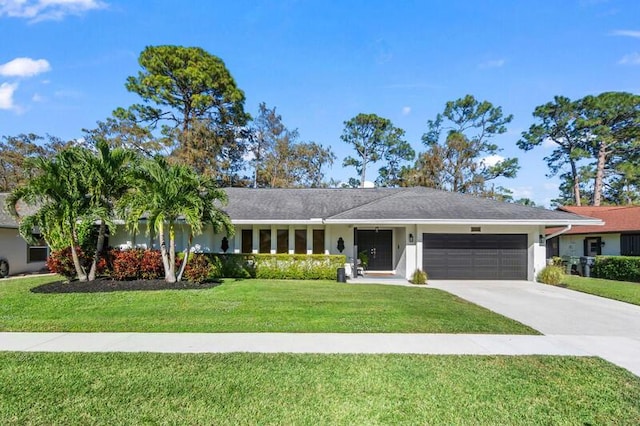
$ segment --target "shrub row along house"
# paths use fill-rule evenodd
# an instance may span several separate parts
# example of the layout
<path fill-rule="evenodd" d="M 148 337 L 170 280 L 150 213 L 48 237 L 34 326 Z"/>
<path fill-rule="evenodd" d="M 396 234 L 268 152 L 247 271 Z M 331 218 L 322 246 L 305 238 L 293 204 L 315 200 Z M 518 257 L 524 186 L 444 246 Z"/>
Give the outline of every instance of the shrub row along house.
<path fill-rule="evenodd" d="M 336 189 L 265 189 L 227 188 L 228 204 L 223 208 L 235 228 L 235 235 L 230 237 L 207 230 L 193 240 L 193 246 L 202 252 L 229 253 L 344 254 L 351 264 L 358 256 L 365 259 L 367 271 L 385 273 L 408 277 L 417 269 L 425 270 L 432 279 L 500 279 L 533 280 L 546 263 L 545 228 L 603 224 L 600 220 L 562 211 L 554 211 L 478 198 L 473 196 L 420 187 L 406 188 Z M 155 247 L 147 235 L 130 233 L 121 222 L 109 238 L 109 245 L 116 247 Z M 188 231 L 178 226 L 176 233 L 176 250 L 184 250 L 188 245 Z"/>

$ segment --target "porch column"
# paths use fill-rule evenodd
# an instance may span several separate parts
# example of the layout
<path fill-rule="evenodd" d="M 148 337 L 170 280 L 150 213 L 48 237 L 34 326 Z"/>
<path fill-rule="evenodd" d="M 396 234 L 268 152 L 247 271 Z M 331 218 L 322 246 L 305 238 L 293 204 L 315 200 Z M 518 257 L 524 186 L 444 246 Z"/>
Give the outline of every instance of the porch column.
<path fill-rule="evenodd" d="M 234 240 L 233 253 L 235 254 L 239 254 L 241 250 L 242 244 L 241 240 L 242 236 L 242 229 L 240 229 L 237 225 L 235 228 Z"/>
<path fill-rule="evenodd" d="M 260 237 L 259 232 L 260 234 L 260 229 L 258 225 L 253 225 L 252 228 L 252 253 L 257 254 L 259 251 Z"/>
<path fill-rule="evenodd" d="M 294 254 L 295 252 L 295 226 L 291 224 L 288 228 L 288 253 L 290 254 Z"/>
<path fill-rule="evenodd" d="M 354 226 L 353 231 L 354 232 L 353 237 L 354 244 L 353 247 L 353 261 L 352 274 L 352 278 L 357 278 L 358 256 L 358 228 Z"/>
<path fill-rule="evenodd" d="M 329 255 L 331 252 L 332 236 L 330 230 L 330 228 L 325 225 L 324 229 L 325 233 L 325 238 L 324 245 L 325 245 L 324 249 L 325 255 Z"/>
<path fill-rule="evenodd" d="M 270 249 L 270 253 L 273 254 L 277 253 L 277 227 L 276 225 L 272 225 L 270 229 L 271 229 L 271 234 L 270 241 L 271 245 Z"/>
<path fill-rule="evenodd" d="M 306 238 L 307 244 L 307 254 L 309 255 L 313 253 L 313 228 L 311 225 L 307 225 L 307 240 Z"/>

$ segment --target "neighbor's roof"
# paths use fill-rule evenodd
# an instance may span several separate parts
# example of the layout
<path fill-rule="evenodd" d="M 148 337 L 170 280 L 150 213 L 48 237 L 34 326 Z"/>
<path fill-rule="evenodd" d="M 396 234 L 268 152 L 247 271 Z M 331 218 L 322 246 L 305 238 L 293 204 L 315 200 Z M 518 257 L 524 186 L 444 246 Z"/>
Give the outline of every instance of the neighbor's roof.
<path fill-rule="evenodd" d="M 18 228 L 18 224 L 14 218 L 9 214 L 6 208 L 6 200 L 9 194 L 10 193 L 0 193 L 0 228 Z"/>
<path fill-rule="evenodd" d="M 584 216 L 601 219 L 604 223 L 604 226 L 576 226 L 564 234 L 614 233 L 621 232 L 640 232 L 640 206 L 600 206 L 596 207 L 592 206 L 562 206 L 558 210 L 578 214 Z"/>
<path fill-rule="evenodd" d="M 230 202 L 223 208 L 235 224 L 268 223 L 326 223 L 349 224 L 367 223 L 394 224 L 422 223 L 455 224 L 463 223 L 484 224 L 534 224 L 546 226 L 576 224 L 596 225 L 601 222 L 597 219 L 579 216 L 571 213 L 496 201 L 473 196 L 421 187 L 406 188 L 336 189 L 267 189 L 229 188 L 225 189 Z"/>

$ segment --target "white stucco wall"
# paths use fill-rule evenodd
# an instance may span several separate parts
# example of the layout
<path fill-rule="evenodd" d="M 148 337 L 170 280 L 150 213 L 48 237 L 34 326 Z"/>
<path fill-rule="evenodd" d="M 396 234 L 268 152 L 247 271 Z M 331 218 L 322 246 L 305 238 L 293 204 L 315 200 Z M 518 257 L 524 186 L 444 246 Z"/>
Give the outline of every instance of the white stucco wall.
<path fill-rule="evenodd" d="M 4 228 L 0 228 L 0 256 L 8 261 L 9 265 L 9 271 L 10 275 L 32 272 L 37 272 L 46 268 L 46 262 L 28 262 L 28 246 L 24 239 L 19 234 L 17 229 Z"/>
<path fill-rule="evenodd" d="M 259 229 L 270 229 L 272 233 L 271 252 L 275 253 L 277 245 L 275 236 L 278 229 L 289 229 L 289 252 L 293 253 L 295 246 L 295 229 L 307 229 L 307 252 L 311 254 L 313 241 L 312 236 L 313 229 L 325 229 L 325 254 L 343 254 L 347 257 L 347 262 L 352 262 L 354 254 L 353 245 L 354 227 L 349 225 L 264 225 L 237 225 L 235 236 L 229 238 L 229 253 L 239 253 L 242 247 L 241 242 L 242 229 L 253 229 L 253 247 L 256 252 L 259 245 Z M 417 269 L 423 269 L 422 258 L 422 233 L 470 233 L 471 225 L 426 225 L 382 226 L 378 225 L 379 230 L 393 230 L 392 253 L 394 272 L 404 276 L 409 276 Z M 534 280 L 536 275 L 546 264 L 546 249 L 544 241 L 540 242 L 540 235 L 544 235 L 544 227 L 535 226 L 497 225 L 481 225 L 481 233 L 492 234 L 528 234 L 528 280 Z M 120 228 L 110 237 L 110 244 L 115 247 L 126 244 L 147 248 L 150 238 L 142 233 L 134 237 Z M 211 229 L 207 228 L 203 234 L 194 238 L 194 245 L 198 244 L 203 252 L 221 252 L 220 246 L 224 235 L 214 235 Z M 183 251 L 187 244 L 188 234 L 184 227 L 178 226 L 176 230 L 176 251 Z M 342 253 L 337 250 L 337 242 L 340 237 L 344 240 L 345 248 Z M 376 229 L 376 224 L 370 225 L 357 225 L 358 229 Z M 409 242 L 411 234 L 414 242 Z"/>
<path fill-rule="evenodd" d="M 584 238 L 595 238 L 600 237 L 604 245 L 601 247 L 602 255 L 608 255 L 615 256 L 620 255 L 620 239 L 621 233 L 616 233 L 612 234 L 583 234 L 561 235 L 559 237 L 559 256 L 584 256 Z"/>

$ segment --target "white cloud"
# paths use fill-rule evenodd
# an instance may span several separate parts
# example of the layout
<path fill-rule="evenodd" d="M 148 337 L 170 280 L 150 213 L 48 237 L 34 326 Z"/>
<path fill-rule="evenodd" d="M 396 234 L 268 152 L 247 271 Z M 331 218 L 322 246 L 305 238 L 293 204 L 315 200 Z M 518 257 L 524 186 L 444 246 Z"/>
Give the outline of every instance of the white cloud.
<path fill-rule="evenodd" d="M 501 162 L 504 161 L 505 158 L 499 155 L 496 154 L 485 157 L 481 161 L 485 166 L 492 167 Z"/>
<path fill-rule="evenodd" d="M 375 183 L 370 181 L 365 181 L 363 187 L 366 188 L 373 188 L 375 187 Z"/>
<path fill-rule="evenodd" d="M 559 147 L 557 146 L 559 145 L 550 138 L 545 138 L 542 143 L 542 147 L 546 149 L 551 149 Z"/>
<path fill-rule="evenodd" d="M 640 65 L 640 54 L 639 52 L 636 52 L 625 55 L 618 61 L 619 64 L 628 65 Z"/>
<path fill-rule="evenodd" d="M 51 67 L 48 61 L 44 59 L 35 60 L 30 58 L 20 57 L 21 58 L 16 58 L 4 64 L 0 64 L 0 75 L 7 77 L 31 77 L 51 70 Z"/>
<path fill-rule="evenodd" d="M 636 38 L 640 38 L 640 31 L 634 30 L 616 30 L 611 32 L 611 35 L 618 36 L 623 36 Z"/>
<path fill-rule="evenodd" d="M 37 93 L 35 93 L 31 98 L 33 102 L 42 102 L 46 101 L 46 98 Z"/>
<path fill-rule="evenodd" d="M 0 109 L 5 110 L 10 110 L 16 108 L 13 102 L 13 95 L 18 87 L 18 83 L 9 84 L 11 83 L 2 83 L 0 86 Z"/>
<path fill-rule="evenodd" d="M 406 106 L 402 108 L 402 115 L 406 116 L 410 114 L 412 109 L 408 106 Z"/>
<path fill-rule="evenodd" d="M 529 186 L 521 186 L 523 187 L 519 187 L 511 188 L 513 197 L 515 199 L 526 198 L 531 199 L 535 196 L 534 195 L 533 187 Z"/>
<path fill-rule="evenodd" d="M 107 4 L 100 0 L 0 0 L 0 17 L 6 16 L 11 17 L 28 19 L 31 23 L 48 20 L 60 20 L 69 15 L 80 15 L 88 11 L 106 8 Z"/>
<path fill-rule="evenodd" d="M 496 59 L 494 60 L 490 60 L 483 62 L 478 65 L 478 67 L 482 69 L 495 68 L 499 68 L 505 65 L 506 61 L 503 59 Z"/>

